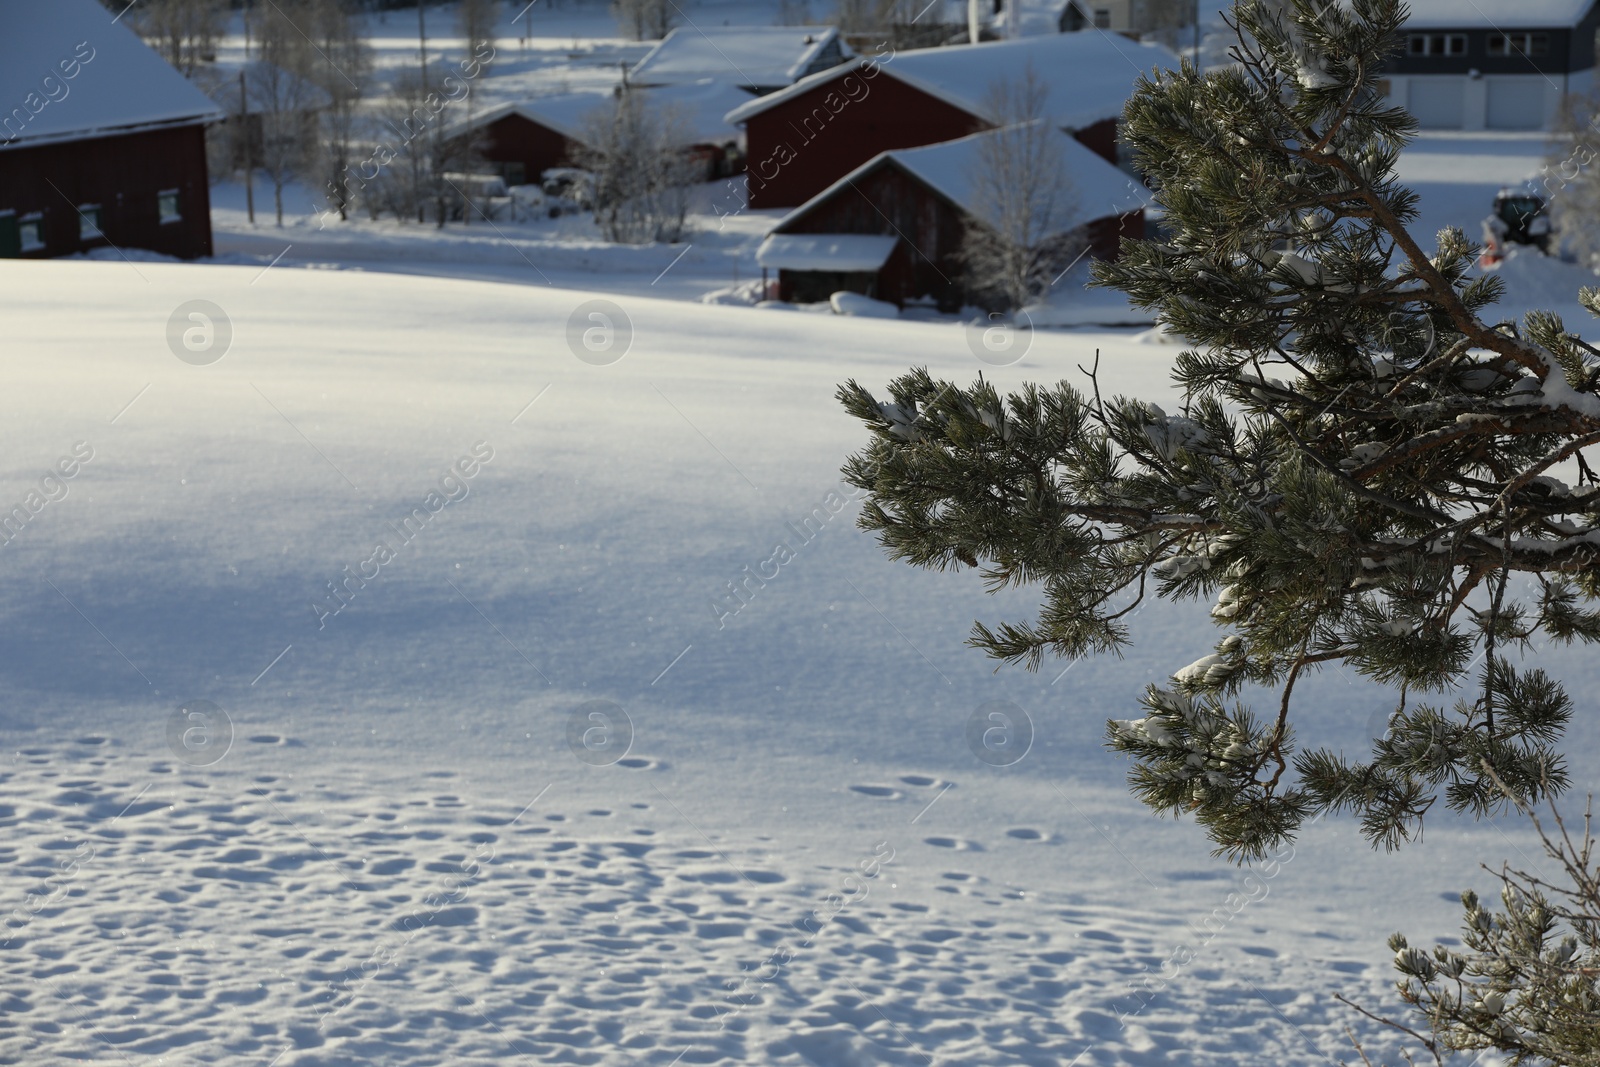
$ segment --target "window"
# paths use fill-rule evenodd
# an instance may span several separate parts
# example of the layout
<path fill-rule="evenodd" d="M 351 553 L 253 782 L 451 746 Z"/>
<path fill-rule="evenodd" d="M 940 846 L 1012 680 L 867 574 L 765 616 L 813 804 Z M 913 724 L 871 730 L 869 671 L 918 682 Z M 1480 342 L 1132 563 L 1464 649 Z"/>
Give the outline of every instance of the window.
<path fill-rule="evenodd" d="M 159 192 L 157 198 L 159 221 L 162 225 L 179 222 L 182 218 L 179 205 L 179 190 L 173 189 Z"/>
<path fill-rule="evenodd" d="M 101 215 L 100 205 L 94 204 L 85 204 L 78 207 L 80 226 L 80 240 L 87 241 L 103 237 L 100 227 Z"/>
<path fill-rule="evenodd" d="M 1407 54 L 1416 57 L 1465 56 L 1467 52 L 1466 34 L 1414 33 L 1407 36 Z"/>
<path fill-rule="evenodd" d="M 1093 13 L 1093 24 L 1096 29 L 1109 29 L 1111 26 L 1111 14 L 1109 8 L 1096 8 Z"/>
<path fill-rule="evenodd" d="M 33 213 L 22 217 L 18 223 L 19 243 L 21 252 L 41 251 L 46 247 L 43 238 L 42 217 L 41 213 Z"/>
<path fill-rule="evenodd" d="M 0 211 L 0 258 L 14 258 L 20 254 L 20 245 L 17 218 L 14 210 Z"/>
<path fill-rule="evenodd" d="M 1514 32 L 1512 33 L 1493 33 L 1488 36 L 1487 51 L 1490 56 L 1500 57 L 1517 56 L 1545 56 L 1549 50 L 1549 35 L 1545 33 Z"/>

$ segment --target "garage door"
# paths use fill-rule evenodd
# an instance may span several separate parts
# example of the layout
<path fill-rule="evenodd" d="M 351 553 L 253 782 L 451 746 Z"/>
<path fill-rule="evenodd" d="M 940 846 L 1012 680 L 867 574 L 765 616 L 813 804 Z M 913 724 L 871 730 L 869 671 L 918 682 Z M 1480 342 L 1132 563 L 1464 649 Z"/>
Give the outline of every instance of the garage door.
<path fill-rule="evenodd" d="M 1543 128 L 1545 116 L 1545 83 L 1540 79 L 1502 79 L 1490 78 L 1487 85 L 1487 107 L 1486 124 L 1491 129 L 1514 130 L 1530 130 Z"/>
<path fill-rule="evenodd" d="M 1422 128 L 1439 128 L 1458 129 L 1463 126 L 1464 112 L 1464 79 L 1456 77 L 1415 77 L 1410 80 L 1407 106 Z"/>

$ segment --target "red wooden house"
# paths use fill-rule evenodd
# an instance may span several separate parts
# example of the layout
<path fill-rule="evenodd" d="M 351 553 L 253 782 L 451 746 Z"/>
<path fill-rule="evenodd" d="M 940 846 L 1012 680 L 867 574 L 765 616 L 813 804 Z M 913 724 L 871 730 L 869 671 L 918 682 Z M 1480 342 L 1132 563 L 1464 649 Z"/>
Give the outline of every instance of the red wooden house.
<path fill-rule="evenodd" d="M 983 162 L 982 141 L 997 134 L 990 130 L 951 142 L 883 153 L 854 170 L 781 220 L 756 252 L 763 270 L 778 270 L 778 299 L 802 303 L 823 301 L 844 289 L 898 304 L 929 297 L 944 310 L 954 310 L 969 302 L 969 287 L 964 283 L 961 253 L 969 220 L 987 221 L 993 210 L 975 176 Z M 1143 186 L 1071 137 L 1061 137 L 1062 158 L 1075 210 L 1062 216 L 1062 239 L 1096 258 L 1115 259 L 1123 238 L 1144 238 L 1144 207 L 1150 196 Z"/>
<path fill-rule="evenodd" d="M 587 126 L 613 107 L 614 92 L 593 91 L 540 97 L 491 109 L 450 130 L 449 137 L 469 139 L 475 157 L 489 163 L 511 185 L 538 181 L 547 169 L 581 165 Z M 650 106 L 658 108 L 682 141 L 681 147 L 693 157 L 706 161 L 707 178 L 734 172 L 742 162 L 740 131 L 722 119 L 729 108 L 749 96 L 733 85 L 705 80 L 692 83 L 629 91 L 642 93 Z"/>
<path fill-rule="evenodd" d="M 141 248 L 184 258 L 210 256 L 212 242 L 204 125 L 224 118 L 221 110 L 95 0 L 53 0 L 49 3 L 8 5 L 5 32 L 0 34 L 0 106 L 11 110 L 0 112 L 0 257 L 56 257 L 106 246 Z"/>
<path fill-rule="evenodd" d="M 550 168 L 574 166 L 583 148 L 579 133 L 585 115 L 610 105 L 610 94 L 589 92 L 548 97 L 498 106 L 473 117 L 471 121 L 449 131 L 451 137 L 470 139 L 475 156 L 490 164 L 511 186 L 537 181 Z"/>
<path fill-rule="evenodd" d="M 1116 124 L 1138 76 L 1156 69 L 1176 69 L 1177 59 L 1164 49 L 1104 34 L 1080 33 L 918 50 L 853 61 L 800 80 L 789 88 L 752 101 L 728 113 L 727 122 L 744 126 L 747 134 L 749 205 L 760 208 L 800 205 L 881 152 L 944 142 L 994 127 L 1006 118 L 993 113 L 990 92 L 1031 68 L 1048 88 L 1043 117 L 1115 164 L 1118 160 Z"/>

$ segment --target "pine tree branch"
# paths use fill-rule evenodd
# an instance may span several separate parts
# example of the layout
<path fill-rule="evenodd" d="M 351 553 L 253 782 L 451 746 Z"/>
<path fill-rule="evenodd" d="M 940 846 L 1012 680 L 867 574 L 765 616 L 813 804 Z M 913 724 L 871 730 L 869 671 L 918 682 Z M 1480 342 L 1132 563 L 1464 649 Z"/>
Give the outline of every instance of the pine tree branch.
<path fill-rule="evenodd" d="M 1407 1026 L 1383 1016 L 1378 1015 L 1347 999 L 1339 993 L 1333 993 L 1334 998 L 1354 1010 L 1374 1021 L 1411 1036 L 1431 1053 L 1439 1067 L 1443 1067 L 1443 1061 L 1438 1045 L 1433 1041 Z"/>
<path fill-rule="evenodd" d="M 1583 448 L 1600 443 L 1600 429 L 1589 433 L 1569 441 L 1510 480 L 1492 506 L 1509 507 L 1510 498 L 1513 493 L 1525 486 L 1547 469 L 1568 458 Z"/>

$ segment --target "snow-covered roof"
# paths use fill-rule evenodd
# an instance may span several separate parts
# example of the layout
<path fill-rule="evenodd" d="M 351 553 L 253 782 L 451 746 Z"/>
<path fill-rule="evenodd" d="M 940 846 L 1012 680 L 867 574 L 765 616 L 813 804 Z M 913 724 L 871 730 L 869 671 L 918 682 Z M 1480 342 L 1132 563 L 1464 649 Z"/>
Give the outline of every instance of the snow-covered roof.
<path fill-rule="evenodd" d="M 220 120 L 224 117 L 217 106 L 96 0 L 0 0 L 0 110 L 0 149 Z"/>
<path fill-rule="evenodd" d="M 748 98 L 748 94 L 735 86 L 706 79 L 696 83 L 632 90 L 642 94 L 651 106 L 666 109 L 682 130 L 686 144 L 720 144 L 737 140 L 741 132 L 723 119 L 731 104 Z M 616 95 L 611 91 L 587 91 L 541 97 L 501 105 L 473 116 L 470 123 L 460 122 L 448 128 L 450 136 L 468 129 L 479 129 L 512 114 L 517 114 L 575 141 L 583 141 L 586 123 L 612 106 Z"/>
<path fill-rule="evenodd" d="M 767 236 L 756 252 L 757 263 L 762 267 L 806 271 L 862 272 L 879 270 L 892 252 L 899 238 L 895 236 L 885 236 L 858 234 L 792 234 L 774 233 Z"/>
<path fill-rule="evenodd" d="M 742 131 L 726 122 L 725 115 L 736 103 L 748 99 L 748 94 L 737 86 L 724 82 L 708 79 L 694 83 L 659 87 L 642 90 L 655 105 L 667 109 L 695 143 L 723 143 L 739 139 Z"/>
<path fill-rule="evenodd" d="M 508 105 L 502 113 L 488 112 L 483 118 L 475 120 L 474 125 L 481 125 L 502 117 L 504 113 L 513 112 L 574 140 L 581 140 L 581 135 L 591 116 L 602 112 L 613 104 L 614 94 L 609 91 L 586 91 L 544 96 Z"/>
<path fill-rule="evenodd" d="M 970 215 L 991 223 L 993 208 L 975 186 L 975 180 L 984 164 L 983 150 L 986 141 L 1006 133 L 998 129 L 924 147 L 883 152 L 834 183 L 779 221 L 772 232 L 779 233 L 837 190 L 854 183 L 877 167 L 896 164 Z M 1075 203 L 1074 224 L 1136 211 L 1151 201 L 1150 193 L 1140 183 L 1067 134 L 1057 132 L 1068 194 Z"/>
<path fill-rule="evenodd" d="M 1049 90 L 1044 114 L 1060 127 L 1080 128 L 1120 115 L 1138 77 L 1155 69 L 1178 69 L 1178 58 L 1160 45 L 1136 43 L 1113 33 L 1048 34 L 1013 40 L 904 51 L 881 63 L 881 72 L 989 121 L 1001 119 L 989 112 L 987 100 L 994 87 L 1017 77 L 1030 65 Z M 726 115 L 728 123 L 739 124 L 770 108 L 835 79 L 857 63 L 853 61 L 802 79 L 784 90 L 750 101 Z"/>
<path fill-rule="evenodd" d="M 1489 3 L 1484 0 L 1408 0 L 1411 14 L 1406 24 L 1407 28 L 1424 29 L 1457 29 L 1479 27 L 1493 29 L 1518 30 L 1575 27 L 1589 12 L 1597 0 L 1516 0 L 1515 4 Z"/>
<path fill-rule="evenodd" d="M 815 64 L 830 52 L 835 62 L 841 55 L 837 28 L 829 26 L 751 26 L 711 27 L 681 26 L 673 29 L 630 71 L 629 80 L 642 85 L 672 85 L 712 78 L 751 88 L 770 88 L 788 85 L 816 69 Z"/>

